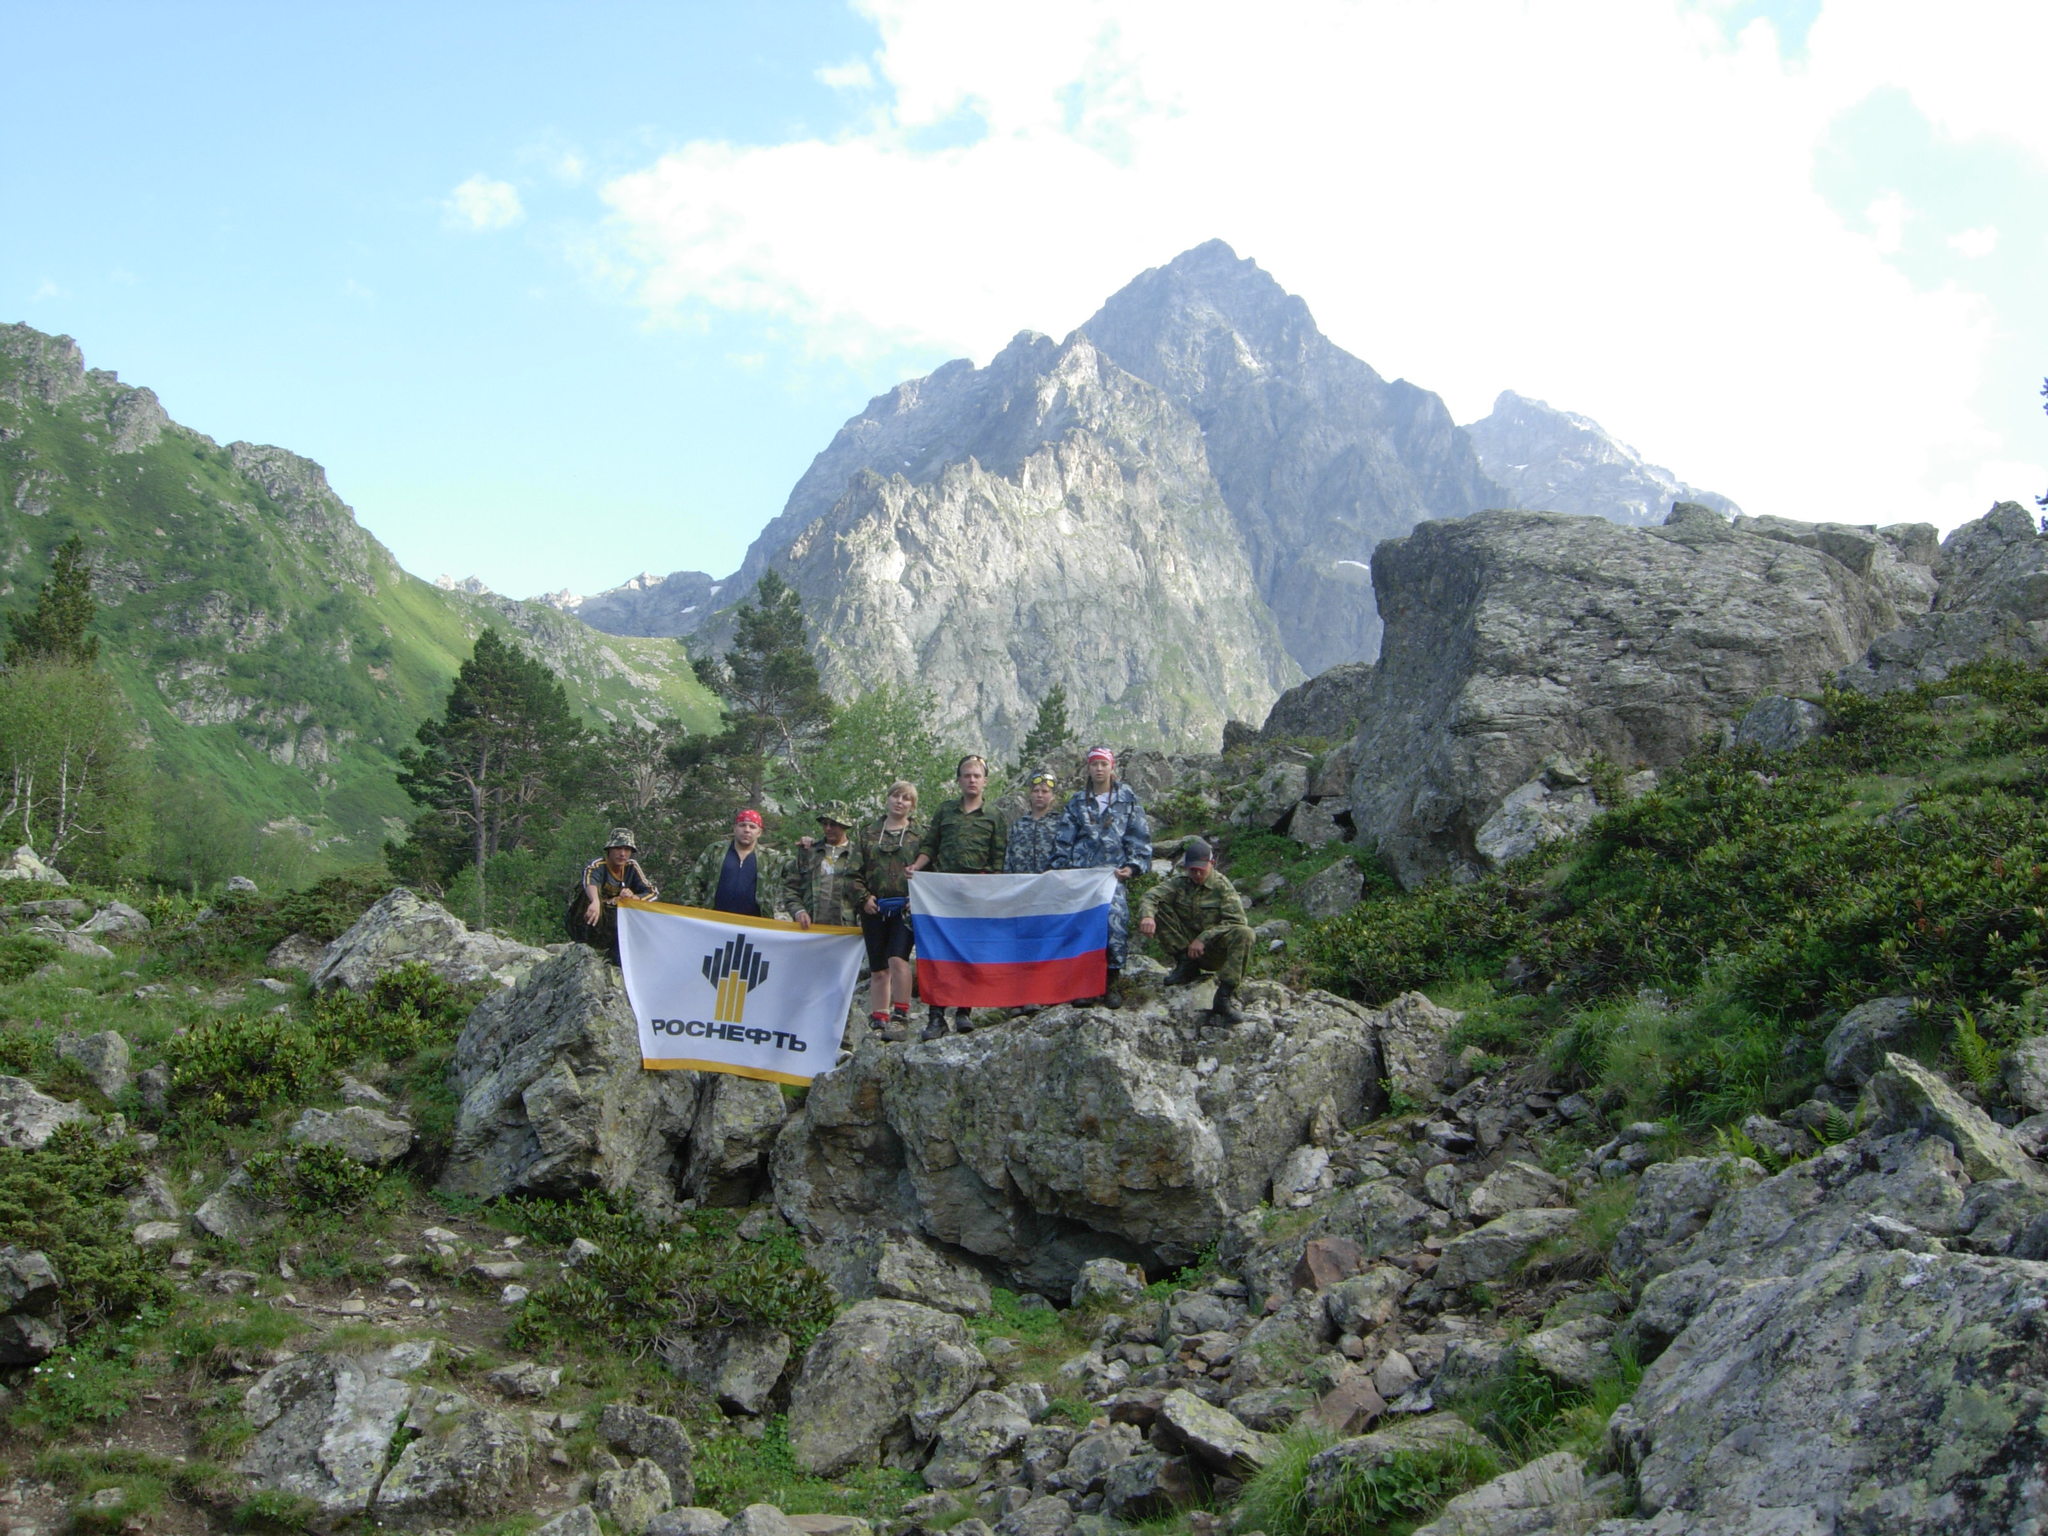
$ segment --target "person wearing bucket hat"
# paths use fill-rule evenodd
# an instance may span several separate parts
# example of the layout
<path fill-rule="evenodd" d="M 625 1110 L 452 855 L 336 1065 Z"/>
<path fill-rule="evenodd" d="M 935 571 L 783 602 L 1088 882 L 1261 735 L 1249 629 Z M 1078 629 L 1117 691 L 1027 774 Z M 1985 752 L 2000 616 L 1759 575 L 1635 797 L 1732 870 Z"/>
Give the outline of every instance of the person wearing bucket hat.
<path fill-rule="evenodd" d="M 612 829 L 603 855 L 590 861 L 584 868 L 578 884 L 584 901 L 580 916 L 584 943 L 606 953 L 615 965 L 619 963 L 619 948 L 617 903 L 623 892 L 651 901 L 659 893 L 636 861 L 637 848 L 631 830 L 622 827 Z"/>
<path fill-rule="evenodd" d="M 1092 1001 L 1095 1006 L 1115 1008 L 1120 1005 L 1115 987 L 1127 957 L 1130 919 L 1125 884 L 1149 867 L 1151 842 L 1148 819 L 1134 792 L 1115 776 L 1115 753 L 1104 745 L 1089 750 L 1084 763 L 1085 787 L 1069 798 L 1057 831 L 1054 868 L 1114 868 L 1117 882 L 1111 906 L 1108 951 L 1108 989 Z"/>
<path fill-rule="evenodd" d="M 1176 962 L 1164 981 L 1168 988 L 1192 983 L 1203 970 L 1215 973 L 1218 981 L 1209 1012 L 1214 1019 L 1228 1024 L 1243 1023 L 1244 1016 L 1235 999 L 1254 940 L 1241 899 L 1228 878 L 1213 869 L 1213 849 L 1203 838 L 1188 838 L 1175 870 L 1145 895 L 1140 904 L 1139 932 L 1158 938 L 1163 953 Z"/>
<path fill-rule="evenodd" d="M 789 862 L 787 904 L 797 925 L 806 929 L 814 922 L 837 926 L 855 926 L 858 916 L 851 882 L 856 851 L 847 834 L 855 819 L 842 803 L 834 801 L 819 807 L 816 818 L 822 831 L 819 839 L 801 838 L 796 855 Z"/>
<path fill-rule="evenodd" d="M 685 886 L 683 905 L 756 917 L 785 917 L 788 877 L 786 856 L 761 844 L 763 821 L 759 811 L 743 807 L 735 813 L 731 836 L 708 845 L 692 867 Z"/>
<path fill-rule="evenodd" d="M 1027 791 L 1027 813 L 1011 824 L 1002 868 L 1005 873 L 1041 873 L 1053 867 L 1060 820 L 1056 813 L 1058 777 L 1050 768 L 1041 768 L 1030 775 Z"/>

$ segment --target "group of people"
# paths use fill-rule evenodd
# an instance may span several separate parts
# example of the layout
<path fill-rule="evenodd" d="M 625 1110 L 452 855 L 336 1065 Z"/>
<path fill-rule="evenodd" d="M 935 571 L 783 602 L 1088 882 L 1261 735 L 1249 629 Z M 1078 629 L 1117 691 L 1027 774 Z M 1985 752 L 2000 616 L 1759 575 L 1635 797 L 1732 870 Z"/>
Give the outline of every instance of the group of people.
<path fill-rule="evenodd" d="M 736 812 L 731 835 L 704 850 L 686 877 L 681 904 L 743 915 L 861 928 L 871 972 L 869 1024 L 886 1039 L 906 1040 L 911 1025 L 913 928 L 908 908 L 909 886 L 917 873 L 1035 873 L 1062 868 L 1110 868 L 1117 877 L 1110 917 L 1107 990 L 1089 1004 L 1118 1008 L 1117 983 L 1128 956 L 1131 923 L 1126 885 L 1149 868 L 1152 849 L 1149 822 L 1135 792 L 1117 777 L 1115 753 L 1099 746 L 1085 756 L 1083 787 L 1058 807 L 1059 776 L 1047 769 L 1031 774 L 1025 814 L 1013 820 L 985 798 L 989 769 L 980 755 L 964 756 L 955 769 L 959 795 L 944 802 L 922 827 L 917 823 L 918 789 L 903 779 L 888 786 L 882 816 L 859 821 L 841 804 L 817 811 L 820 836 L 803 838 L 793 856 L 762 845 L 762 816 L 750 807 Z M 1141 899 L 1137 927 L 1174 962 L 1166 985 L 1188 984 L 1207 971 L 1218 977 L 1211 1014 L 1225 1023 L 1243 1022 L 1236 997 L 1253 939 L 1241 899 L 1226 876 L 1214 870 L 1212 847 L 1200 837 L 1188 839 L 1174 871 Z M 623 892 L 651 900 L 657 891 L 640 868 L 630 830 L 614 829 L 604 856 L 587 864 L 581 880 L 587 941 L 618 958 L 616 901 Z M 968 1027 L 969 1009 L 930 1007 L 922 1037 L 928 1040 Z"/>

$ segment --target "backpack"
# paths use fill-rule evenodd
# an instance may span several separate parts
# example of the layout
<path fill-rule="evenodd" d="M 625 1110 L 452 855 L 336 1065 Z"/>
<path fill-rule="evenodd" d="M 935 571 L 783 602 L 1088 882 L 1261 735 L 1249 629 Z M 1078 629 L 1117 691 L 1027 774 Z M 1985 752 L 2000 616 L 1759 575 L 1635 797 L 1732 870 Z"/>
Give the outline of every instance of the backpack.
<path fill-rule="evenodd" d="M 579 875 L 571 890 L 563 919 L 563 929 L 570 942 L 589 945 L 592 941 L 592 927 L 584 920 L 588 907 L 588 898 Z"/>

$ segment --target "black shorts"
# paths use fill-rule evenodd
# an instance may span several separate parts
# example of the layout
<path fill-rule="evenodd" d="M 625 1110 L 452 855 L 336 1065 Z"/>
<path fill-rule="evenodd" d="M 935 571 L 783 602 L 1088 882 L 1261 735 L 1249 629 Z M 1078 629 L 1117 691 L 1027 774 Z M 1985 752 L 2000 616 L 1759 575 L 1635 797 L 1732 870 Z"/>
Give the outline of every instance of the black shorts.
<path fill-rule="evenodd" d="M 874 915 L 862 914 L 861 923 L 870 970 L 881 970 L 890 959 L 907 960 L 912 954 L 914 943 L 910 916 L 906 906 Z"/>

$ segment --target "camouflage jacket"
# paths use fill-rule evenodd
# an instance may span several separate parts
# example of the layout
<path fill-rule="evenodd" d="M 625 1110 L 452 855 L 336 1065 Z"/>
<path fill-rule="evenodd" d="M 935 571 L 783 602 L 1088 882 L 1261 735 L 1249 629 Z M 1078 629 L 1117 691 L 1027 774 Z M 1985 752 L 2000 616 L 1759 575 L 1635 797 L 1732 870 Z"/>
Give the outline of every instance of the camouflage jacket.
<path fill-rule="evenodd" d="M 788 894 L 788 858 L 786 854 L 757 843 L 751 856 L 756 865 L 756 900 L 762 916 L 786 917 Z M 680 904 L 709 909 L 716 893 L 726 851 L 733 846 L 730 838 L 720 838 L 707 847 L 693 865 L 681 888 Z"/>

